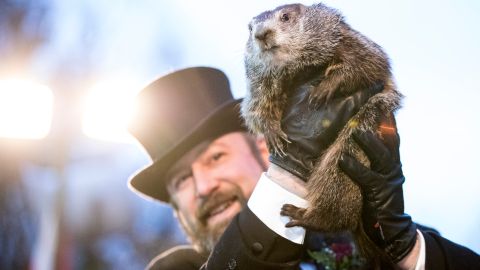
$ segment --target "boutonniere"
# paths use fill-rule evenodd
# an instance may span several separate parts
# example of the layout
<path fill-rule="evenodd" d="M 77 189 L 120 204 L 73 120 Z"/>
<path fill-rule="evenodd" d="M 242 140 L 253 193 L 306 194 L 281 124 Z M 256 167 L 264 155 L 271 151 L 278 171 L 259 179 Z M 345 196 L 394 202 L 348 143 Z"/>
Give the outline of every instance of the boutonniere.
<path fill-rule="evenodd" d="M 360 256 L 352 243 L 334 243 L 324 246 L 320 251 L 315 251 L 307 250 L 308 254 L 314 261 L 318 265 L 322 267 L 326 270 L 343 270 L 362 269 L 365 263 L 365 259 Z"/>

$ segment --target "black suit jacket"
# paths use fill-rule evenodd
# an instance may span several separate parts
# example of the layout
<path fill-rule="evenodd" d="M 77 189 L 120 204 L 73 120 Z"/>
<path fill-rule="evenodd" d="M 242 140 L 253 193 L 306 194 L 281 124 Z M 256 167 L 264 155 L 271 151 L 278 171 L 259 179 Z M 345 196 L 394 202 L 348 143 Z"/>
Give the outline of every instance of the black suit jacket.
<path fill-rule="evenodd" d="M 256 270 L 298 269 L 304 246 L 295 244 L 278 235 L 261 222 L 246 206 L 233 220 L 226 230 L 205 264 L 206 258 L 201 256 L 190 247 L 174 248 L 156 257 L 149 265 L 148 269 L 205 269 L 209 270 L 218 269 L 241 269 Z M 426 269 L 442 270 L 447 269 L 480 270 L 480 256 L 469 249 L 454 243 L 442 237 L 430 230 L 422 230 L 426 245 Z"/>
<path fill-rule="evenodd" d="M 145 269 L 154 270 L 178 270 L 183 269 L 187 270 L 192 269 L 198 270 L 204 264 L 208 257 L 204 257 L 195 251 L 192 246 L 182 245 L 170 249 L 162 253 L 153 259 L 148 265 Z"/>

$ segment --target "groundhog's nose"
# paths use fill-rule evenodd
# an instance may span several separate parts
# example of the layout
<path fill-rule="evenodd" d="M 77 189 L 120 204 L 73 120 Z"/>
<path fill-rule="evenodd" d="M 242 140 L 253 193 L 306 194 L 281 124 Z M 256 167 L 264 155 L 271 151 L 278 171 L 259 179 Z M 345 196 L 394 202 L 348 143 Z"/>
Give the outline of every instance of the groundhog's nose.
<path fill-rule="evenodd" d="M 265 41 L 272 35 L 273 31 L 270 29 L 262 27 L 260 27 L 256 29 L 254 35 L 257 40 L 261 41 Z"/>

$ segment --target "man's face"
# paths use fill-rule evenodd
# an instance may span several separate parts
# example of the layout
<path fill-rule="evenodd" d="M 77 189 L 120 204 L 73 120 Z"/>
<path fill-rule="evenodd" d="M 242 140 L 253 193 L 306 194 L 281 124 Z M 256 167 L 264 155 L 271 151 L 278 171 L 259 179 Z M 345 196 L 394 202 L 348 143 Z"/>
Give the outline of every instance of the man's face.
<path fill-rule="evenodd" d="M 241 132 L 234 132 L 222 136 L 212 142 L 205 142 L 197 146 L 184 156 L 167 172 L 167 176 L 170 180 L 167 187 L 171 196 L 179 220 L 193 243 L 201 253 L 209 253 L 231 220 L 241 209 L 245 205 L 253 190 L 261 174 L 264 170 L 268 154 L 263 141 L 256 141 Z M 258 152 L 251 148 L 257 146 Z"/>

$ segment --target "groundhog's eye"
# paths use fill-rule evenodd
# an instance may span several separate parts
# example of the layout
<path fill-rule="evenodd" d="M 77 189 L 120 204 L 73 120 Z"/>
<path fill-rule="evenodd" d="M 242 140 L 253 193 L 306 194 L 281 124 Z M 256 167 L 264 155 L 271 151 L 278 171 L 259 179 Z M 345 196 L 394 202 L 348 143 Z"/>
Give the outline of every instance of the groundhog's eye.
<path fill-rule="evenodd" d="M 283 14 L 282 14 L 280 19 L 281 19 L 282 22 L 286 22 L 289 21 L 290 17 L 289 18 L 289 14 L 285 13 Z"/>
<path fill-rule="evenodd" d="M 249 31 L 251 32 L 253 27 L 252 26 L 251 22 L 250 24 L 249 22 L 248 27 Z"/>

